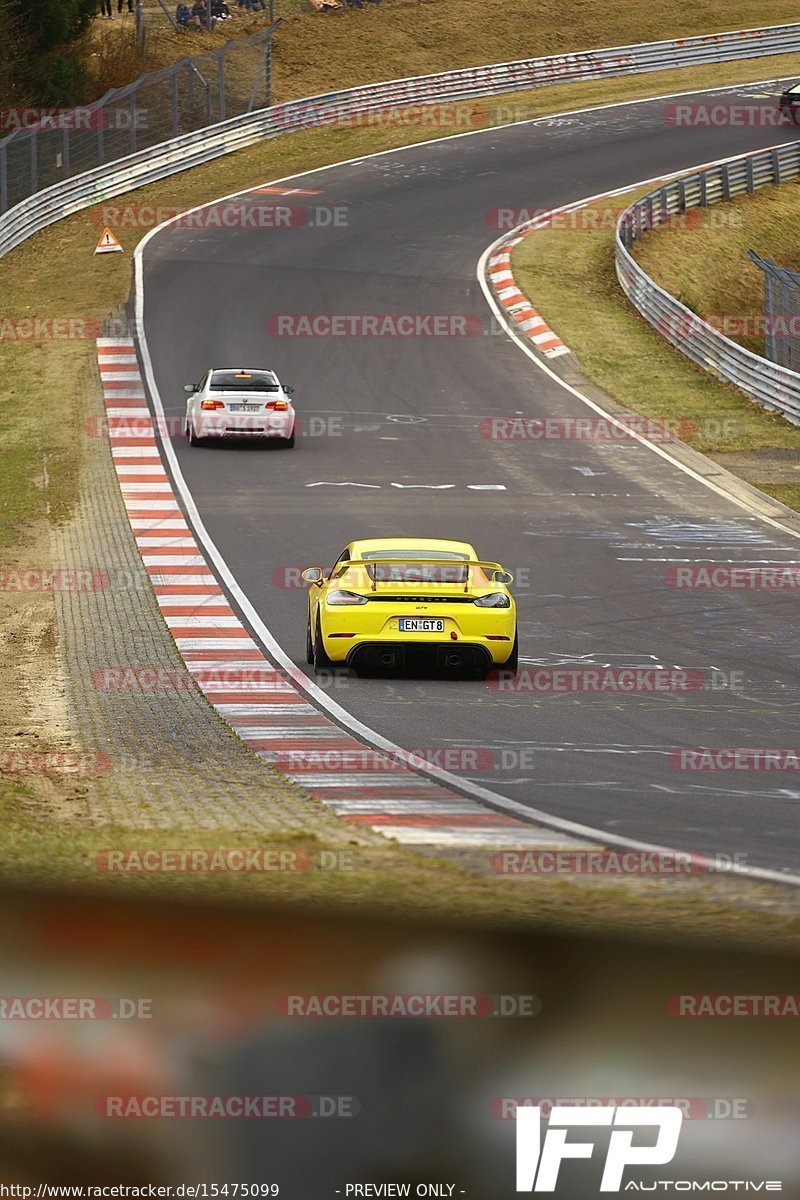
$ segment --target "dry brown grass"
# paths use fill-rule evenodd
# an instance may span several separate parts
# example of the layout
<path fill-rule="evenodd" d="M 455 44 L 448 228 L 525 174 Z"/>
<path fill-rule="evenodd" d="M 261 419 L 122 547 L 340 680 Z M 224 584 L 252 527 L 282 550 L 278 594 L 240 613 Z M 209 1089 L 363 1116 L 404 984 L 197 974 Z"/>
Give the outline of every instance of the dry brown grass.
<path fill-rule="evenodd" d="M 363 8 L 319 15 L 301 0 L 276 0 L 276 13 L 284 22 L 275 39 L 274 88 L 276 100 L 290 99 L 368 82 L 531 56 L 795 21 L 797 9 L 786 0 L 768 4 L 765 0 L 700 0 L 691 6 L 672 0 L 656 5 L 631 5 L 625 0 L 573 0 L 566 11 L 562 0 L 538 0 L 534 12 L 528 0 L 391 0 Z M 232 5 L 235 16 L 211 33 L 172 33 L 160 7 L 151 0 L 148 6 L 157 35 L 150 38 L 150 70 L 264 27 L 267 21 L 265 12 L 255 17 Z M 129 52 L 115 61 L 113 48 L 102 44 L 131 38 L 132 18 L 119 22 L 96 22 L 82 49 L 95 79 L 115 87 L 132 80 L 142 67 Z M 113 66 L 109 75 L 99 74 L 92 63 L 102 66 L 105 55 Z"/>
<path fill-rule="evenodd" d="M 685 229 L 664 229 L 652 231 L 637 245 L 636 258 L 650 274 L 697 314 L 728 319 L 725 334 L 756 353 L 763 353 L 763 338 L 756 323 L 764 311 L 763 273 L 746 258 L 750 249 L 789 268 L 800 270 L 800 188 L 796 182 L 766 188 L 755 194 L 714 206 L 700 223 Z"/>

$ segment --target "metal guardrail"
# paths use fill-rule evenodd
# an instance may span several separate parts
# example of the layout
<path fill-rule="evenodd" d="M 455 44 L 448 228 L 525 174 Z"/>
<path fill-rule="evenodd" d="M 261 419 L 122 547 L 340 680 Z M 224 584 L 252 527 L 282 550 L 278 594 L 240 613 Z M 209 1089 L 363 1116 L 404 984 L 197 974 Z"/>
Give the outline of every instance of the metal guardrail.
<path fill-rule="evenodd" d="M 105 134 L 106 121 L 98 120 L 96 130 L 81 128 L 81 138 L 96 139 L 101 163 L 89 170 L 76 170 L 76 159 L 68 152 L 54 155 L 48 168 L 49 185 L 40 190 L 44 175 L 37 169 L 30 173 L 30 193 L 0 214 L 0 257 L 37 231 L 62 218 L 107 199 L 271 137 L 314 126 L 366 123 L 372 114 L 412 106 L 446 103 L 566 82 L 619 76 L 663 69 L 786 53 L 800 49 L 800 23 L 536 58 L 390 81 L 312 97 L 238 115 L 132 153 L 131 135 L 113 143 Z M 6 155 L 0 154 L 0 197 L 10 195 Z M 129 88 L 110 94 L 93 107 L 100 108 L 116 96 L 127 106 Z M 0 151 L 18 134 L 0 143 Z M 143 80 L 161 78 L 163 72 Z"/>
<path fill-rule="evenodd" d="M 800 142 L 737 157 L 667 183 L 640 198 L 622 213 L 617 224 L 615 255 L 617 278 L 631 304 L 670 344 L 702 368 L 737 386 L 768 410 L 780 412 L 789 422 L 800 426 L 800 375 L 752 352 L 728 338 L 662 288 L 639 265 L 630 252 L 633 243 L 647 231 L 692 208 L 703 207 L 774 184 L 800 178 Z"/>

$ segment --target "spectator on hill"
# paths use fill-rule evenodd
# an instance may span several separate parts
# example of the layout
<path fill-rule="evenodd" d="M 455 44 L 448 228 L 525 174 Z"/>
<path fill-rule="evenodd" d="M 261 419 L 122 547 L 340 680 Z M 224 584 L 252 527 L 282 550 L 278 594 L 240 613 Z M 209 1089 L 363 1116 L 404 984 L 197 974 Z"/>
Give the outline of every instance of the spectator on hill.
<path fill-rule="evenodd" d="M 111 0 L 101 0 L 101 19 L 114 19 L 114 15 L 112 11 L 112 4 Z"/>
<path fill-rule="evenodd" d="M 203 0 L 195 0 L 192 10 L 192 15 L 198 19 L 201 28 L 213 28 L 215 21 L 213 17 L 209 19 L 209 15 L 208 10 Z"/>
<path fill-rule="evenodd" d="M 218 19 L 223 20 L 230 18 L 231 14 L 228 5 L 222 0 L 211 0 L 211 10 L 212 16 Z"/>
<path fill-rule="evenodd" d="M 130 14 L 134 12 L 134 5 L 133 0 L 127 0 L 127 10 Z M 117 11 L 121 14 L 123 10 L 123 0 L 118 0 L 117 7 Z"/>
<path fill-rule="evenodd" d="M 180 28 L 191 28 L 196 29 L 200 28 L 198 19 L 193 15 L 189 5 L 182 0 L 179 0 L 176 10 L 176 22 Z"/>

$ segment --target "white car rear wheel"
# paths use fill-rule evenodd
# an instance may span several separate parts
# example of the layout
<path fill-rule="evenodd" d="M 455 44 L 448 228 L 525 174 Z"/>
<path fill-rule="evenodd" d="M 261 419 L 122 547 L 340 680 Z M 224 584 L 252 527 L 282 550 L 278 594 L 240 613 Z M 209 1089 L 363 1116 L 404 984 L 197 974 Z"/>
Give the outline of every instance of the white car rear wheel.
<path fill-rule="evenodd" d="M 190 446 L 196 446 L 204 444 L 205 439 L 197 437 L 195 433 L 193 424 L 189 421 L 187 421 L 186 432 Z"/>

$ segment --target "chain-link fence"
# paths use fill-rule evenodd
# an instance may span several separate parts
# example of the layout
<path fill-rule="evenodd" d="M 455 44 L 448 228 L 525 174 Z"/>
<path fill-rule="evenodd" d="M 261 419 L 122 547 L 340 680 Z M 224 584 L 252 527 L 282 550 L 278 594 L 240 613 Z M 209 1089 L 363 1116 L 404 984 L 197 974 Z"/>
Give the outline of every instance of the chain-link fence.
<path fill-rule="evenodd" d="M 137 0 L 135 11 L 135 22 L 137 46 L 142 63 L 146 62 L 150 28 L 150 24 L 147 13 L 145 11 L 141 0 Z"/>
<path fill-rule="evenodd" d="M 192 28 L 181 30 L 176 18 L 177 0 L 136 0 L 136 24 L 137 44 L 143 63 L 148 64 L 148 49 L 158 45 L 161 36 L 171 37 L 175 34 L 191 34 Z M 310 8 L 307 0 L 224 0 L 230 19 L 224 21 L 225 31 L 235 30 L 239 18 L 249 21 L 259 18 L 266 18 L 271 25 L 276 19 L 276 3 L 281 7 L 278 15 L 282 18 L 292 13 Z M 219 31 L 221 23 L 212 10 L 216 6 L 212 3 L 205 3 L 207 21 Z M 193 9 L 193 0 L 188 0 L 189 9 Z"/>
<path fill-rule="evenodd" d="M 748 251 L 748 258 L 764 272 L 764 357 L 795 372 L 800 372 L 800 274 L 779 266 L 771 260 L 762 258 L 752 251 Z"/>
<path fill-rule="evenodd" d="M 18 128 L 0 142 L 0 212 L 4 212 L 36 192 L 98 166 L 115 161 L 173 138 L 271 105 L 271 45 L 276 22 L 248 37 L 233 40 L 204 54 L 187 57 L 159 71 L 146 74 L 125 87 L 108 92 L 99 102 L 71 110 L 26 110 L 24 128 Z"/>

